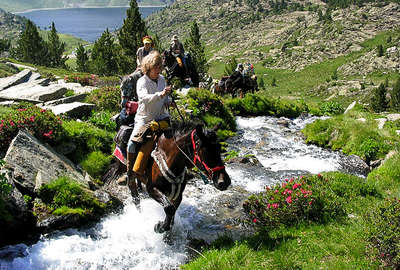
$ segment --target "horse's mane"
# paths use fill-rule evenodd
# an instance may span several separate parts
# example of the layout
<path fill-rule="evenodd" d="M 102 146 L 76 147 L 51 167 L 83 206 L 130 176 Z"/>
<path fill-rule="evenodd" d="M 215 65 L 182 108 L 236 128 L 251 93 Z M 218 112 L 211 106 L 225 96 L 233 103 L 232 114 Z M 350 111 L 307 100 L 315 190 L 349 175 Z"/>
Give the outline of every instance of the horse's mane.
<path fill-rule="evenodd" d="M 171 127 L 173 136 L 178 137 L 188 133 L 189 132 L 190 132 L 197 127 L 196 126 L 200 125 L 204 125 L 204 123 L 200 121 L 197 120 L 185 121 L 172 120 L 171 123 Z"/>

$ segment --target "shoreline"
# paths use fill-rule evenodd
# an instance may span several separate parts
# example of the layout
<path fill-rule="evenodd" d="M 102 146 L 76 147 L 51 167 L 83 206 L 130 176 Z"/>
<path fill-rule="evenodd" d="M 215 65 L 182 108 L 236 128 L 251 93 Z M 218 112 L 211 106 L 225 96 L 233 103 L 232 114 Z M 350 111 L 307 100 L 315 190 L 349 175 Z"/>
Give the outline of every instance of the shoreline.
<path fill-rule="evenodd" d="M 26 13 L 35 11 L 48 10 L 54 10 L 67 9 L 88 8 L 86 9 L 95 8 L 128 8 L 131 6 L 127 5 L 125 6 L 93 6 L 75 7 L 67 7 L 51 8 L 47 8 L 29 9 L 24 11 L 12 12 L 9 13 L 16 14 L 16 15 Z M 167 7 L 167 5 L 138 5 L 139 8 L 158 8 Z"/>

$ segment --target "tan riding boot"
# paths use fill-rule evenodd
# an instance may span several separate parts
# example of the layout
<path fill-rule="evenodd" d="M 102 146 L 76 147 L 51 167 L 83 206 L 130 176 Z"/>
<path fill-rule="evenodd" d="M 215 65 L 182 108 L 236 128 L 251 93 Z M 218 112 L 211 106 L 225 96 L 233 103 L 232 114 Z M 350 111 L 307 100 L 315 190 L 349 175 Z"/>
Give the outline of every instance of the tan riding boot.
<path fill-rule="evenodd" d="M 134 153 L 129 153 L 128 151 L 127 156 L 127 165 L 126 163 L 127 170 L 126 174 L 117 179 L 118 186 L 119 185 L 127 185 L 128 181 L 128 178 L 134 178 L 133 175 L 133 167 L 135 162 L 136 156 L 136 154 Z"/>

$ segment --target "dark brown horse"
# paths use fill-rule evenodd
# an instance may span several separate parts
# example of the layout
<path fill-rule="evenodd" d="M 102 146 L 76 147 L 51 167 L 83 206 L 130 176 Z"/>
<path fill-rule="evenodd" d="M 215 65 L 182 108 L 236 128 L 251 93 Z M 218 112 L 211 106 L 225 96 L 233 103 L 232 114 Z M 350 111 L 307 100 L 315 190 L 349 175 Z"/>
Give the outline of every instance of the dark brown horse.
<path fill-rule="evenodd" d="M 162 233 L 169 230 L 173 224 L 175 214 L 182 200 L 182 195 L 186 185 L 188 178 L 186 170 L 195 166 L 203 173 L 203 177 L 211 181 L 216 188 L 222 191 L 227 189 L 231 182 L 229 175 L 226 173 L 224 164 L 221 158 L 221 146 L 216 135 L 215 130 L 203 130 L 202 125 L 191 126 L 185 125 L 185 127 L 177 128 L 171 136 L 166 135 L 173 132 L 167 132 L 159 136 L 157 140 L 156 148 L 152 153 L 145 171 L 145 176 L 139 178 L 142 183 L 145 184 L 148 194 L 161 205 L 164 209 L 166 216 L 165 220 L 156 224 L 154 230 L 159 233 Z M 137 188 L 135 182 L 129 185 L 132 194 L 137 194 Z"/>
<path fill-rule="evenodd" d="M 166 73 L 166 79 L 169 84 L 174 77 L 175 77 L 181 80 L 181 81 L 184 86 L 187 82 L 186 79 L 190 77 L 191 83 L 196 88 L 199 84 L 199 75 L 196 70 L 195 66 L 194 66 L 192 61 L 190 55 L 187 55 L 186 64 L 186 69 L 183 64 L 182 56 L 176 54 L 170 50 L 165 50 L 162 54 L 163 63 Z"/>

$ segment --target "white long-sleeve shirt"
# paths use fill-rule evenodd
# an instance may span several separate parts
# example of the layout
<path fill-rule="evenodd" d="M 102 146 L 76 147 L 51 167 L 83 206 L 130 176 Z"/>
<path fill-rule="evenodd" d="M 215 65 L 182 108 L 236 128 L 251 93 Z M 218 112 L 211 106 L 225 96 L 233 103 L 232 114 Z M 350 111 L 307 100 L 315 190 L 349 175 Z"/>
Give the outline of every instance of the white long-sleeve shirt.
<path fill-rule="evenodd" d="M 167 109 L 167 105 L 171 103 L 171 98 L 167 96 L 162 97 L 161 93 L 166 86 L 166 82 L 163 76 L 160 74 L 156 82 L 150 79 L 147 75 L 143 75 L 137 82 L 137 92 L 139 104 L 135 117 L 135 124 L 133 132 L 135 136 L 142 126 L 154 120 L 158 121 L 163 119 L 169 117 L 169 113 Z"/>

